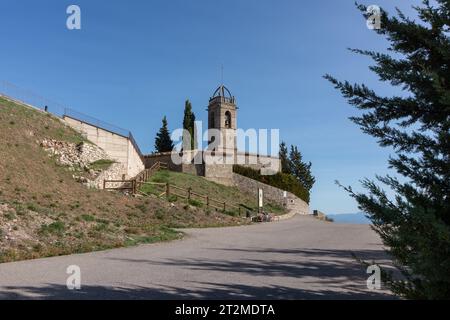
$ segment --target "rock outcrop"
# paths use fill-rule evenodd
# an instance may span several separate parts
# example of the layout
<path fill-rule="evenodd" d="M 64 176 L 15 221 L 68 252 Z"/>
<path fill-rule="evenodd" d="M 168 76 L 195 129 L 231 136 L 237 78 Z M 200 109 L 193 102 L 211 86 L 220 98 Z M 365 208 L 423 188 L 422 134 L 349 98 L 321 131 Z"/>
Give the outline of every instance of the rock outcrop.
<path fill-rule="evenodd" d="M 73 167 L 87 168 L 88 170 L 90 164 L 96 161 L 105 159 L 109 159 L 108 155 L 99 147 L 95 145 L 89 143 L 83 142 L 78 143 L 78 144 L 50 139 L 44 139 L 40 144 L 44 149 L 52 155 L 57 157 L 58 162 L 62 165 Z"/>
<path fill-rule="evenodd" d="M 96 145 L 88 142 L 73 143 L 51 139 L 45 139 L 39 143 L 49 154 L 49 156 L 54 157 L 59 164 L 68 167 L 70 171 L 75 172 L 72 176 L 75 180 L 85 185 L 90 188 L 103 188 L 103 180 L 119 180 L 123 178 L 123 174 L 127 172 L 124 164 L 116 162 L 109 158 L 105 151 Z M 94 165 L 98 160 L 103 160 L 110 165 L 100 169 Z"/>

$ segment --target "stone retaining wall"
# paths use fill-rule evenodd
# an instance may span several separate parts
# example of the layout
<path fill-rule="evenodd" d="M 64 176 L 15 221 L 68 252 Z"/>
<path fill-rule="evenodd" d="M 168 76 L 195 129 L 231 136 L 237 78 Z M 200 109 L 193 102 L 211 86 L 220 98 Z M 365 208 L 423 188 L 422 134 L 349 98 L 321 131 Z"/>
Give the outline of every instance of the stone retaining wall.
<path fill-rule="evenodd" d="M 225 185 L 230 186 L 234 185 L 233 180 L 233 164 L 237 164 L 255 169 L 267 174 L 280 171 L 280 162 L 279 158 L 247 153 L 239 151 L 235 154 L 197 150 L 187 150 L 182 153 L 176 152 L 168 152 L 145 155 L 144 158 L 146 168 L 150 168 L 155 162 L 163 162 L 167 163 L 169 170 L 179 172 L 189 173 L 194 175 L 203 176 L 207 179 Z M 172 156 L 176 158 L 181 157 L 179 163 L 174 163 Z"/>
<path fill-rule="evenodd" d="M 263 190 L 264 198 L 274 202 L 287 208 L 289 212 L 293 212 L 293 214 L 299 213 L 300 214 L 310 214 L 309 209 L 309 205 L 304 201 L 293 194 L 289 192 L 286 192 L 286 199 L 284 196 L 284 191 L 275 187 L 271 186 L 249 178 L 235 173 L 233 173 L 233 179 L 234 185 L 242 191 L 250 193 L 256 196 L 259 188 Z"/>
<path fill-rule="evenodd" d="M 112 159 L 119 163 L 122 163 L 125 170 L 121 173 L 126 175 L 126 178 L 131 178 L 135 176 L 145 169 L 144 164 L 139 154 L 133 144 L 128 137 L 117 134 L 74 118 L 68 116 L 64 116 L 63 120 L 72 128 L 80 132 L 90 141 L 104 150 L 108 155 Z"/>
<path fill-rule="evenodd" d="M 124 164 L 122 163 L 113 163 L 108 169 L 104 170 L 97 176 L 95 180 L 88 184 L 88 186 L 92 188 L 103 189 L 103 186 L 104 180 L 122 180 L 123 176 L 123 172 L 125 172 L 126 168 Z M 122 184 L 111 184 L 111 183 L 106 187 L 118 187 Z"/>

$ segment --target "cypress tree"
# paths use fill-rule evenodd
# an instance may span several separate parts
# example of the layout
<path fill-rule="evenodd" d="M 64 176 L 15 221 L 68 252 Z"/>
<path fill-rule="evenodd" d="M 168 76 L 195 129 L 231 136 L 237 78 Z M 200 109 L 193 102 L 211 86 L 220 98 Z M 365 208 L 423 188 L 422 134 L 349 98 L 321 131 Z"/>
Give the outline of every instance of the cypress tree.
<path fill-rule="evenodd" d="M 196 147 L 196 138 L 194 134 L 195 132 L 195 115 L 192 110 L 192 106 L 190 101 L 186 99 L 185 105 L 183 123 L 183 129 L 184 129 L 189 133 L 190 137 L 190 141 L 184 141 L 183 145 L 185 145 L 189 146 L 191 150 L 195 149 Z M 183 139 L 188 139 L 185 137 L 183 137 Z"/>
<path fill-rule="evenodd" d="M 405 93 L 393 96 L 382 96 L 365 85 L 339 81 L 331 76 L 326 76 L 351 104 L 362 111 L 362 115 L 351 118 L 364 132 L 373 136 L 382 147 L 393 147 L 396 156 L 389 158 L 389 166 L 394 169 L 402 179 L 390 176 L 377 177 L 379 182 L 367 179 L 362 180 L 368 194 L 354 192 L 350 187 L 346 188 L 357 201 L 360 209 L 367 213 L 373 224 L 373 228 L 381 237 L 395 263 L 404 275 L 404 279 L 385 278 L 392 291 L 407 298 L 448 299 L 450 295 L 450 85 L 450 0 L 436 0 L 433 5 L 425 0 L 416 9 L 420 22 L 413 21 L 398 10 L 396 16 L 390 16 L 383 10 L 381 14 L 381 29 L 374 30 L 389 41 L 389 54 L 363 50 L 351 50 L 356 53 L 370 57 L 375 63 L 369 68 L 377 74 L 382 82 L 387 82 Z M 395 191 L 395 197 L 389 197 L 379 183 Z M 367 19 L 366 6 L 358 5 Z"/>

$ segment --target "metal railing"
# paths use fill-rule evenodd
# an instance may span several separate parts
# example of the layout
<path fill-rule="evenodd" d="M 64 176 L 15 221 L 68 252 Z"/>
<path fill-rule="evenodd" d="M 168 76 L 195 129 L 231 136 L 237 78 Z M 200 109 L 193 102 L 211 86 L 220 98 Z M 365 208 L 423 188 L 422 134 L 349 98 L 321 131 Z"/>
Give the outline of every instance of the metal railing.
<path fill-rule="evenodd" d="M 13 101 L 30 106 L 30 107 L 44 111 L 47 111 L 59 117 L 63 116 L 65 107 L 64 105 L 55 101 L 44 97 L 33 92 L 19 87 L 9 82 L 5 81 L 0 81 L 0 94 Z"/>
<path fill-rule="evenodd" d="M 61 118 L 68 117 L 105 130 L 129 139 L 135 149 L 143 162 L 144 162 L 144 157 L 135 139 L 130 131 L 111 124 L 87 115 L 67 107 L 62 104 L 49 99 L 28 90 L 19 87 L 7 81 L 0 81 L 0 96 L 4 96 L 8 99 L 18 103 L 27 105 L 33 108 L 51 113 Z"/>
<path fill-rule="evenodd" d="M 132 133 L 128 130 L 114 125 L 77 111 L 69 108 L 65 108 L 64 111 L 63 118 L 68 117 L 99 128 L 129 139 L 142 161 L 144 162 L 144 156 L 139 147 Z"/>
<path fill-rule="evenodd" d="M 125 129 L 119 127 L 98 119 L 69 108 L 65 108 L 64 111 L 63 117 L 67 117 L 72 118 L 85 123 L 105 130 L 127 138 L 128 138 L 131 133 L 129 130 Z"/>

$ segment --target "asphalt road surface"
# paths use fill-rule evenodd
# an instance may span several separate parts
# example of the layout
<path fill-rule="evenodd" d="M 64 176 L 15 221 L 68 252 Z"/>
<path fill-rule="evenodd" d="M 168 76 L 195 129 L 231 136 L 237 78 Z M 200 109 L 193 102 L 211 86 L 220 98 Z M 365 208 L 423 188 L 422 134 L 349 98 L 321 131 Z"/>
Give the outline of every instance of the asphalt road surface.
<path fill-rule="evenodd" d="M 390 261 L 384 253 L 379 237 L 366 225 L 339 224 L 320 221 L 310 216 L 296 216 L 290 220 L 240 227 L 182 230 L 187 234 L 183 240 L 91 253 L 4 264 L 0 264 L 0 299 L 7 299 L 228 299 L 389 299 L 393 296 L 386 290 L 369 290 L 366 283 L 369 273 L 353 258 L 352 253 L 361 258 L 388 266 Z M 66 281 L 69 276 L 66 272 L 69 265 L 78 265 L 81 271 L 81 290 L 67 290 Z"/>

